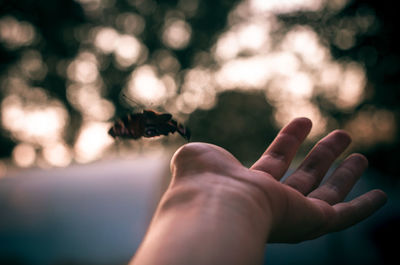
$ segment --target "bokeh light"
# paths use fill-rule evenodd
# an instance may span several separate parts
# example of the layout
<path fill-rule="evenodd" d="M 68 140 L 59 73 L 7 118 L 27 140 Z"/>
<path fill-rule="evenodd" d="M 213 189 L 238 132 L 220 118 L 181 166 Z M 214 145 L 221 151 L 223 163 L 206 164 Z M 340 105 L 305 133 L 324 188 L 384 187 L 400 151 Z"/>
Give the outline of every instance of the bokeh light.
<path fill-rule="evenodd" d="M 378 109 L 371 106 L 364 109 L 357 114 L 346 126 L 346 130 L 348 130 L 354 137 L 355 144 L 365 148 L 370 147 L 378 143 L 390 142 L 394 140 L 397 134 L 397 127 L 395 123 L 395 118 L 393 113 L 387 110 L 383 109 Z"/>
<path fill-rule="evenodd" d="M 182 87 L 182 92 L 178 98 L 177 97 L 176 103 L 178 110 L 183 113 L 190 113 L 197 109 L 210 109 L 215 105 L 216 101 L 216 94 L 214 81 L 213 76 L 210 70 L 204 68 L 198 67 L 190 70 L 185 73 L 184 80 Z"/>
<path fill-rule="evenodd" d="M 33 165 L 35 161 L 36 157 L 36 151 L 34 147 L 30 144 L 22 143 L 16 146 L 13 151 L 12 156 L 14 161 L 18 166 L 23 167 L 28 167 Z"/>
<path fill-rule="evenodd" d="M 316 11 L 322 8 L 325 0 L 271 0 L 267 1 L 259 0 L 250 0 L 250 5 L 251 9 L 257 12 L 264 12 L 283 13 L 287 13 L 302 10 L 312 11 Z"/>
<path fill-rule="evenodd" d="M 165 45 L 173 49 L 181 49 L 185 48 L 188 44 L 190 40 L 191 36 L 191 28 L 189 24 L 182 20 L 170 19 L 166 21 L 166 24 L 164 30 L 163 29 L 162 39 Z"/>
<path fill-rule="evenodd" d="M 60 102 L 56 101 L 51 101 L 46 105 L 24 104 L 22 99 L 15 95 L 10 95 L 4 99 L 1 105 L 1 115 L 2 125 L 5 129 L 9 130 L 16 139 L 41 145 L 45 145 L 49 142 L 54 142 L 63 137 L 64 128 L 67 122 L 68 114 L 66 110 Z"/>
<path fill-rule="evenodd" d="M 0 19 L 0 42 L 3 42 L 6 46 L 6 47 L 10 49 L 14 49 L 18 48 L 22 46 L 27 46 L 31 44 L 34 40 L 36 35 L 34 28 L 30 23 L 23 21 L 19 21 L 11 16 L 7 16 Z"/>
<path fill-rule="evenodd" d="M 285 31 L 285 35 L 275 40 L 280 26 L 276 21 L 276 15 L 296 11 L 315 11 L 323 8 L 325 1 L 252 1 L 244 1 L 231 12 L 231 17 L 235 17 L 231 22 L 231 26 L 219 36 L 214 47 L 213 52 L 215 59 L 220 62 L 220 67 L 215 73 L 216 84 L 223 90 L 230 89 L 259 89 L 265 91 L 267 100 L 276 107 L 275 118 L 277 125 L 282 126 L 293 118 L 300 116 L 307 116 L 314 120 L 316 125 L 313 130 L 311 136 L 318 136 L 325 132 L 328 120 L 320 111 L 314 100 L 315 95 L 328 100 L 344 111 L 352 109 L 362 102 L 365 93 L 366 75 L 363 66 L 354 62 L 337 62 L 330 53 L 329 48 L 316 31 L 310 27 L 304 26 L 295 26 Z M 349 29 L 337 30 L 337 34 L 341 34 L 340 41 L 341 49 L 348 49 L 354 46 L 355 31 L 351 33 Z M 334 39 L 334 46 L 338 44 Z M 258 21 L 264 21 L 261 23 L 254 23 Z"/>
<path fill-rule="evenodd" d="M 118 39 L 116 44 L 115 53 L 116 59 L 119 65 L 123 67 L 127 67 L 137 62 L 140 57 L 140 55 L 143 55 L 142 47 L 140 42 L 134 37 L 129 35 L 121 35 Z"/>
<path fill-rule="evenodd" d="M 110 123 L 92 122 L 86 122 L 82 127 L 78 135 L 78 137 L 74 146 L 75 158 L 78 162 L 82 163 L 86 163 L 94 160 L 100 158 L 103 153 L 109 145 L 113 143 L 113 139 L 107 133 L 110 126 Z"/>
<path fill-rule="evenodd" d="M 365 5 L 355 10 L 354 16 L 341 16 L 331 25 L 329 19 L 348 5 L 349 0 L 307 0 L 283 1 L 241 0 L 226 10 L 224 22 L 214 29 L 215 21 L 206 26 L 202 20 L 205 4 L 197 0 L 180 0 L 173 4 L 139 0 L 127 0 L 122 6 L 116 0 L 76 0 L 75 4 L 81 6 L 85 20 L 63 31 L 52 40 L 32 22 L 19 16 L 7 15 L 0 18 L 0 42 L 7 50 L 21 52 L 0 77 L 2 86 L 1 111 L 1 123 L 6 135 L 18 144 L 30 145 L 35 151 L 35 158 L 18 165 L 38 165 L 40 161 L 49 166 L 66 166 L 76 161 L 87 162 L 101 158 L 111 142 L 105 132 L 113 119 L 132 109 L 150 108 L 171 113 L 182 123 L 198 110 L 210 111 L 218 106 L 220 95 L 231 90 L 264 95 L 266 103 L 271 106 L 271 126 L 278 128 L 297 116 L 307 116 L 315 122 L 310 138 L 319 137 L 335 126 L 345 127 L 352 132 L 357 146 L 371 146 L 393 140 L 397 130 L 396 115 L 383 107 L 369 108 L 362 105 L 374 95 L 368 79 L 368 67 L 376 66 L 380 61 L 379 50 L 371 43 L 358 48 L 359 36 L 377 30 L 378 21 L 374 10 Z M 47 55 L 43 48 L 58 42 L 72 43 L 57 57 Z M 349 52 L 356 48 L 359 61 L 347 57 L 337 60 L 338 54 Z M 301 14 L 321 24 L 299 22 Z M 370 130 L 360 129 L 368 126 L 369 118 Z M 374 117 L 382 117 L 380 124 Z M 331 113 L 340 113 L 341 117 L 335 116 Z M 222 126 L 230 126 L 222 121 Z M 67 53 L 72 48 L 75 52 Z"/>
<path fill-rule="evenodd" d="M 96 33 L 94 41 L 94 45 L 98 48 L 103 52 L 105 53 L 109 53 L 113 52 L 116 46 L 118 39 L 119 35 L 115 29 L 107 27 L 103 27 L 105 28 L 100 28 L 96 30 Z"/>
<path fill-rule="evenodd" d="M 303 26 L 299 26 L 290 30 L 286 35 L 282 42 L 281 47 L 282 51 L 289 52 L 293 53 L 294 55 L 299 56 L 306 67 L 320 68 L 322 64 L 326 63 L 326 61 L 331 60 L 328 49 L 320 40 L 318 34 L 310 28 Z"/>
<path fill-rule="evenodd" d="M 69 147 L 64 143 L 62 143 L 58 142 L 51 145 L 47 146 L 43 149 L 43 156 L 44 158 L 50 165 L 59 167 L 63 167 L 67 166 L 71 163 L 72 159 L 72 153 Z"/>
<path fill-rule="evenodd" d="M 29 170 L 35 168 L 69 167 L 74 172 L 76 164 L 95 162 L 93 166 L 83 166 L 87 170 L 123 160 L 169 159 L 174 151 L 188 142 L 177 133 L 153 138 L 115 139 L 107 134 L 111 126 L 128 113 L 141 113 L 143 109 L 172 114 L 174 119 L 190 129 L 192 142 L 208 142 L 225 148 L 246 166 L 250 166 L 262 154 L 281 128 L 294 118 L 301 116 L 309 117 L 313 123 L 311 132 L 298 151 L 290 169 L 295 167 L 317 141 L 333 129 L 345 129 L 354 141 L 336 163 L 351 152 L 365 153 L 370 167 L 354 192 L 359 192 L 370 184 L 385 185 L 381 180 L 390 181 L 390 187 L 398 187 L 400 171 L 398 167 L 400 110 L 399 99 L 400 53 L 396 39 L 398 10 L 380 1 L 320 0 L 256 0 L 212 1 L 190 0 L 163 1 L 149 0 L 91 0 L 0 1 L 0 25 L 0 179 L 8 185 L 11 175 L 43 175 L 44 170 Z M 367 224 L 361 240 L 369 244 L 351 244 L 353 248 L 348 248 L 341 237 L 328 237 L 329 247 L 341 245 L 341 251 L 325 251 L 330 258 L 333 252 L 343 254 L 330 260 L 344 259 L 349 263 L 380 263 L 368 258 L 377 253 L 356 252 L 371 245 L 371 226 Z M 74 259 L 64 260 L 56 255 L 43 255 L 58 258 L 53 263 L 80 262 Z M 57 214 L 51 213 L 51 222 L 55 222 L 58 214 L 71 212 L 63 206 Z M 103 189 L 94 179 L 90 181 L 90 191 Z M 31 217 L 36 217 L 37 208 L 25 207 Z M 29 261 L 21 252 L 14 263 Z M 67 199 L 68 193 L 60 194 L 51 190 L 51 194 Z M 304 257 L 318 263 L 318 257 L 300 256 Z M 382 247 L 382 253 L 388 250 L 386 242 Z M 72 181 L 83 181 L 80 174 Z M 374 236 L 383 237 L 377 229 Z M 91 247 L 98 253 L 97 243 Z M 55 178 L 54 183 L 65 183 Z M 30 251 L 34 256 L 40 252 Z"/>
<path fill-rule="evenodd" d="M 26 50 L 22 55 L 19 65 L 24 76 L 25 76 L 29 79 L 38 81 L 43 79 L 46 76 L 47 72 L 47 67 L 45 63 L 43 62 L 41 54 L 36 50 Z"/>
<path fill-rule="evenodd" d="M 113 104 L 109 100 L 102 98 L 100 92 L 99 88 L 95 85 L 86 85 L 72 84 L 67 87 L 67 98 L 76 109 L 80 111 L 85 118 L 89 118 L 95 120 L 102 121 L 106 121 L 112 118 L 115 112 L 115 108 Z"/>
<path fill-rule="evenodd" d="M 97 80 L 98 76 L 98 69 L 96 63 L 96 59 L 94 55 L 89 53 L 82 53 L 81 55 L 70 64 L 67 70 L 68 77 L 72 80 L 81 83 L 92 83 Z"/>
<path fill-rule="evenodd" d="M 123 13 L 118 15 L 116 19 L 116 23 L 122 30 L 124 33 L 129 34 L 139 35 L 144 31 L 145 27 L 145 21 L 143 17 L 138 14 L 129 12 L 130 13 Z"/>
<path fill-rule="evenodd" d="M 132 74 L 128 83 L 127 91 L 126 95 L 130 98 L 136 99 L 140 102 L 145 105 L 150 105 L 154 104 L 159 105 L 164 101 L 165 101 L 168 94 L 167 88 L 157 74 L 155 68 L 149 65 L 143 65 L 145 66 L 138 67 Z"/>

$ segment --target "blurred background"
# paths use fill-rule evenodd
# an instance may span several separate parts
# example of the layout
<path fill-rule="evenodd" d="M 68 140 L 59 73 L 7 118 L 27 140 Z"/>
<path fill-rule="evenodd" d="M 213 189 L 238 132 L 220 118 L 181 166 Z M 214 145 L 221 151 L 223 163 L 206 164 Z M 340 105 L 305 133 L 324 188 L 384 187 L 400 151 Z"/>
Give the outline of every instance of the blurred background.
<path fill-rule="evenodd" d="M 146 191 L 137 198 L 157 201 L 168 178 L 168 161 L 175 149 L 186 142 L 179 135 L 134 141 L 115 141 L 106 133 L 115 119 L 131 111 L 141 111 L 141 106 L 171 114 L 192 130 L 192 141 L 204 141 L 219 145 L 230 151 L 245 165 L 249 165 L 260 155 L 282 126 L 295 117 L 306 116 L 313 120 L 314 125 L 310 135 L 299 153 L 299 160 L 325 133 L 337 128 L 345 129 L 352 135 L 353 143 L 347 152 L 362 152 L 370 160 L 370 168 L 350 197 L 373 188 L 382 188 L 389 193 L 389 204 L 374 217 L 354 228 L 298 245 L 270 245 L 265 261 L 269 264 L 385 264 L 395 253 L 394 246 L 387 240 L 400 237 L 399 184 L 399 162 L 400 144 L 398 134 L 400 114 L 400 48 L 397 32 L 397 11 L 389 1 L 331 0 L 78 0 L 0 0 L 0 198 L 5 202 L 0 202 L 0 256 L 10 264 L 80 264 L 78 249 L 65 256 L 39 260 L 31 257 L 46 252 L 46 247 L 29 250 L 17 225 L 11 233 L 6 233 L 12 218 L 7 222 L 4 217 L 16 206 L 21 212 L 34 208 L 45 208 L 43 203 L 54 200 L 53 209 L 58 209 L 75 194 L 75 185 L 86 188 L 99 196 L 84 196 L 89 205 L 96 205 L 96 199 L 116 193 L 130 181 L 122 169 L 140 171 L 139 176 L 151 175 L 145 185 L 137 177 L 132 192 Z M 143 221 L 135 229 L 139 232 L 134 239 L 119 226 L 113 220 L 101 223 L 103 229 L 120 231 L 121 236 L 107 243 L 114 245 L 131 245 L 118 258 L 86 259 L 84 264 L 120 264 L 129 259 L 144 232 L 147 222 Z M 40 193 L 49 195 L 23 207 L 14 200 L 21 190 L 33 195 Z M 155 205 L 149 202 L 148 208 L 126 218 L 148 220 Z M 105 175 L 107 170 L 100 171 L 107 164 L 121 176 L 121 183 L 110 181 Z M 107 209 L 119 208 L 122 213 L 133 206 L 113 201 Z M 99 239 L 86 243 L 97 249 L 110 247 Z M 87 211 L 83 209 L 57 215 L 60 219 Z M 53 241 L 58 243 L 57 230 L 46 227 Z M 155 164 L 164 169 L 156 172 L 144 170 Z M 92 212 L 90 222 L 99 222 L 95 210 L 88 206 Z M 101 189 L 105 184 L 117 187 L 110 192 Z M 82 220 L 78 218 L 71 221 L 77 228 Z M 118 164 L 125 160 L 133 161 L 125 167 Z M 64 197 L 53 191 L 58 189 L 66 193 Z M 27 229 L 32 232 L 37 226 L 30 224 Z M 93 172 L 102 173 L 100 177 L 91 177 Z M 17 242 L 10 248 L 9 239 Z M 131 197 L 127 191 L 123 201 Z"/>

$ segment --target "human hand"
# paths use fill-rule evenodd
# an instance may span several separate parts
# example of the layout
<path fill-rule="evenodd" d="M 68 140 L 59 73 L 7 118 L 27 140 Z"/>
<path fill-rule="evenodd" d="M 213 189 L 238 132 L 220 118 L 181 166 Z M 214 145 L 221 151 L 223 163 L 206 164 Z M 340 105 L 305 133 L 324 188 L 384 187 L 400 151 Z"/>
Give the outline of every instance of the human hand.
<path fill-rule="evenodd" d="M 214 145 L 202 143 L 193 143 L 187 144 L 178 150 L 171 161 L 172 180 L 159 204 L 146 235 L 131 264 L 200 264 L 262 264 L 265 242 L 299 242 L 315 238 L 330 232 L 340 230 L 355 224 L 371 215 L 386 202 L 386 194 L 379 190 L 370 191 L 349 202 L 342 202 L 367 166 L 367 159 L 359 154 L 351 155 L 341 163 L 324 184 L 320 186 L 320 182 L 331 165 L 350 143 L 350 137 L 343 131 L 338 130 L 331 133 L 320 141 L 311 151 L 298 168 L 285 181 L 279 182 L 287 170 L 297 150 L 308 134 L 311 128 L 311 121 L 305 118 L 299 118 L 291 122 L 283 129 L 261 157 L 251 168 L 246 168 L 226 150 Z"/>
<path fill-rule="evenodd" d="M 346 158 L 336 169 L 324 184 L 320 186 L 320 182 L 332 164 L 352 141 L 346 132 L 339 130 L 334 131 L 317 143 L 297 169 L 285 181 L 279 182 L 287 170 L 299 147 L 308 134 L 311 128 L 311 121 L 305 118 L 299 118 L 294 120 L 281 130 L 277 137 L 260 158 L 250 169 L 246 168 L 226 150 L 213 145 L 202 143 L 189 143 L 176 152 L 171 164 L 173 179 L 169 188 L 170 193 L 187 190 L 181 194 L 202 193 L 224 205 L 219 211 L 235 212 L 246 216 L 251 227 L 256 227 L 261 234 L 265 233 L 265 239 L 269 242 L 298 242 L 315 238 L 327 233 L 344 229 L 363 220 L 380 208 L 386 201 L 386 194 L 380 190 L 373 190 L 362 195 L 349 202 L 343 202 L 346 196 L 366 168 L 368 163 L 366 158 L 359 154 L 353 154 Z M 170 197 L 167 190 L 167 198 L 174 198 L 174 194 Z M 186 199 L 191 196 L 181 196 Z M 177 199 L 180 203 L 186 201 Z"/>

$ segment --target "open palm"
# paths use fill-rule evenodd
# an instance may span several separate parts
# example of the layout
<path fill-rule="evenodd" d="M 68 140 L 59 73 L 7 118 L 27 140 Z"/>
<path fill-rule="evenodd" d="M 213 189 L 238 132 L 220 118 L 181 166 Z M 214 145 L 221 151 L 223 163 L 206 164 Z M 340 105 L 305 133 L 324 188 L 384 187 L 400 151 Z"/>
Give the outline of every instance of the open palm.
<path fill-rule="evenodd" d="M 190 182 L 206 190 L 217 190 L 222 198 L 226 195 L 230 202 L 229 207 L 238 207 L 240 198 L 253 197 L 250 199 L 261 205 L 261 209 L 267 209 L 267 213 L 273 216 L 268 233 L 268 242 L 297 242 L 315 238 L 321 235 L 346 228 L 366 218 L 382 206 L 386 200 L 386 194 L 379 190 L 372 190 L 348 202 L 342 202 L 368 165 L 367 159 L 362 154 L 353 154 L 346 158 L 335 170 L 324 184 L 320 185 L 323 178 L 335 160 L 347 147 L 352 141 L 346 132 L 339 130 L 334 131 L 318 142 L 296 170 L 282 182 L 281 180 L 288 169 L 300 145 L 309 133 L 312 125 L 310 120 L 305 118 L 299 118 L 294 120 L 281 130 L 275 139 L 260 158 L 251 168 L 245 168 L 228 152 L 220 147 L 203 143 L 191 143 L 178 150 L 171 163 L 174 177 L 172 186 L 181 184 L 183 179 L 196 179 Z M 236 194 L 237 204 L 232 193 Z"/>

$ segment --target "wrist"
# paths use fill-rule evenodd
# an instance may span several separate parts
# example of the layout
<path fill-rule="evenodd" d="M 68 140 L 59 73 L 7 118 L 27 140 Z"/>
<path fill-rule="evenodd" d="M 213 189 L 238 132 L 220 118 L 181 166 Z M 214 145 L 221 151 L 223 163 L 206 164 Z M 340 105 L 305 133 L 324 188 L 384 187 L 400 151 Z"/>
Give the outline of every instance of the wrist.
<path fill-rule="evenodd" d="M 173 181 L 165 193 L 153 218 L 152 222 L 145 238 L 133 261 L 134 264 L 160 264 L 156 257 L 163 256 L 165 265 L 170 261 L 174 264 L 261 264 L 269 228 L 269 220 L 268 215 L 254 200 L 240 195 L 228 185 L 222 186 L 214 182 L 211 188 L 205 179 L 217 177 L 204 174 L 193 178 L 201 178 L 200 182 L 191 180 L 187 181 Z M 154 251 L 158 252 L 157 256 L 153 256 Z M 223 247 L 224 251 L 220 251 Z"/>
<path fill-rule="evenodd" d="M 165 216 L 172 215 L 176 216 L 195 215 L 199 218 L 207 222 L 224 223 L 229 223 L 233 226 L 240 223 L 240 230 L 246 229 L 248 234 L 252 234 L 260 238 L 265 242 L 272 222 L 272 218 L 270 206 L 264 191 L 260 188 L 233 178 L 217 175 L 210 173 L 201 173 L 201 174 L 184 177 L 175 178 L 163 196 L 160 202 L 156 213 L 154 217 L 154 221 Z"/>

